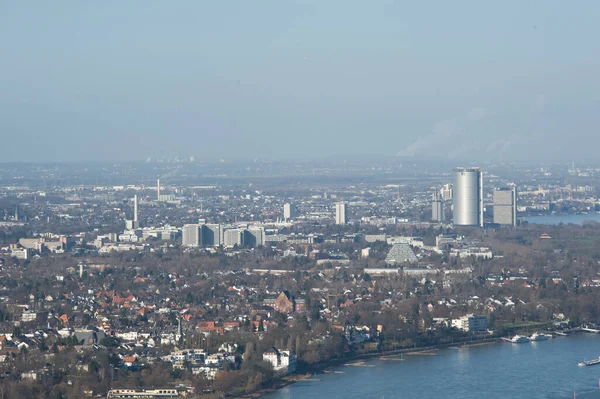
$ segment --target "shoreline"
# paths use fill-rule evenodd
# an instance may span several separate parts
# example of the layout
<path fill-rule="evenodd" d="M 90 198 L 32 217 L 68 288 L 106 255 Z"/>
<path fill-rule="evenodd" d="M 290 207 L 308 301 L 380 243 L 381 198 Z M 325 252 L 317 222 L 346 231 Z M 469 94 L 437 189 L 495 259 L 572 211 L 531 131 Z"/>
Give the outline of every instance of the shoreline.
<path fill-rule="evenodd" d="M 454 343 L 449 343 L 430 346 L 399 349 L 387 351 L 367 353 L 341 358 L 332 359 L 327 361 L 309 366 L 281 378 L 271 387 L 262 389 L 250 394 L 245 394 L 237 397 L 243 399 L 252 399 L 261 398 L 268 394 L 293 384 L 299 381 L 305 381 L 314 378 L 314 374 L 321 373 L 326 374 L 329 368 L 345 365 L 359 367 L 368 367 L 363 360 L 378 358 L 382 360 L 395 361 L 394 356 L 405 354 L 412 355 L 423 355 L 430 356 L 437 350 L 450 348 L 473 347 L 500 343 L 501 336 L 483 339 Z"/>
<path fill-rule="evenodd" d="M 368 367 L 364 361 L 374 358 L 378 358 L 385 361 L 397 361 L 396 356 L 405 354 L 413 356 L 431 356 L 438 350 L 451 348 L 458 349 L 465 347 L 476 347 L 490 345 L 499 343 L 503 343 L 503 336 L 492 336 L 492 337 L 468 341 L 456 342 L 427 346 L 399 349 L 387 351 L 367 353 L 355 355 L 343 358 L 332 359 L 299 369 L 295 372 L 276 380 L 272 387 L 262 389 L 250 394 L 246 394 L 236 397 L 243 399 L 255 399 L 264 397 L 264 395 L 271 393 L 300 381 L 305 381 L 314 378 L 315 374 L 321 373 L 326 374 L 330 368 L 341 366 Z M 584 332 L 579 328 L 567 330 L 569 335 Z M 554 336 L 553 340 L 560 336 Z"/>

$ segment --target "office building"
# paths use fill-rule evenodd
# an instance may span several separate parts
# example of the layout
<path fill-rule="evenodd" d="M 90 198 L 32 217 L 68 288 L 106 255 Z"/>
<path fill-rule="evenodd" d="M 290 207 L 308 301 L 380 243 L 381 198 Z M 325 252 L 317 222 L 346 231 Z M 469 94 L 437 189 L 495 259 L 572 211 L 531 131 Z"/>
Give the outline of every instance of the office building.
<path fill-rule="evenodd" d="M 440 194 L 443 200 L 446 201 L 451 201 L 453 198 L 453 188 L 451 184 L 445 184 L 440 190 Z"/>
<path fill-rule="evenodd" d="M 335 220 L 337 225 L 343 225 L 347 223 L 348 222 L 347 213 L 347 207 L 346 203 L 342 202 L 338 203 L 337 203 L 335 208 L 336 212 Z"/>
<path fill-rule="evenodd" d="M 432 221 L 439 222 L 445 222 L 445 216 L 444 201 L 440 193 L 434 191 L 432 201 Z"/>
<path fill-rule="evenodd" d="M 455 181 L 453 192 L 453 221 L 454 225 L 463 226 L 483 226 L 483 173 L 481 168 L 458 168 L 454 169 Z"/>
<path fill-rule="evenodd" d="M 284 205 L 284 209 L 283 213 L 284 217 L 284 220 L 290 220 L 296 218 L 298 214 L 296 205 L 291 203 L 285 203 Z"/>
<path fill-rule="evenodd" d="M 182 245 L 186 247 L 198 247 L 202 246 L 202 229 L 200 225 L 196 224 L 187 224 L 183 226 L 182 233 Z"/>
<path fill-rule="evenodd" d="M 236 246 L 240 247 L 244 246 L 244 239 L 245 233 L 244 235 L 245 229 L 229 229 L 224 231 L 224 247 L 231 248 Z"/>
<path fill-rule="evenodd" d="M 223 245 L 223 230 L 222 225 L 218 224 L 202 224 L 202 241 L 204 246 L 211 247 L 217 247 Z"/>
<path fill-rule="evenodd" d="M 502 188 L 494 190 L 493 197 L 493 222 L 498 224 L 516 226 L 517 222 L 517 199 L 516 186 L 511 188 Z"/>
<path fill-rule="evenodd" d="M 134 198 L 134 207 L 133 220 L 126 220 L 126 229 L 129 230 L 134 230 L 139 228 L 140 226 L 138 218 L 138 206 L 137 195 L 135 195 Z"/>
<path fill-rule="evenodd" d="M 488 317 L 484 315 L 469 314 L 457 319 L 453 319 L 451 323 L 453 327 L 462 330 L 466 332 L 485 332 L 489 327 L 489 321 Z"/>
<path fill-rule="evenodd" d="M 250 247 L 256 247 L 264 245 L 264 229 L 256 227 L 254 228 L 249 228 L 244 231 L 244 245 Z"/>

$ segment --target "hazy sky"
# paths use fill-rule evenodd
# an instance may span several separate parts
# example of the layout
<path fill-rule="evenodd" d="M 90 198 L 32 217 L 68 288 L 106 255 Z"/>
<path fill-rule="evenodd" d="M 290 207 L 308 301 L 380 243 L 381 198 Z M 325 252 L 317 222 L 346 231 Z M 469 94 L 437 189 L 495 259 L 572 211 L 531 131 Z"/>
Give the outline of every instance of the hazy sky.
<path fill-rule="evenodd" d="M 0 1 L 0 149 L 0 161 L 33 160 L 135 160 L 175 153 L 198 158 L 266 157 L 271 158 L 364 154 L 434 156 L 457 159 L 520 159 L 528 156 L 563 159 L 596 157 L 600 143 L 600 1 L 466 1 L 284 0 L 262 1 L 191 0 L 13 1 Z"/>

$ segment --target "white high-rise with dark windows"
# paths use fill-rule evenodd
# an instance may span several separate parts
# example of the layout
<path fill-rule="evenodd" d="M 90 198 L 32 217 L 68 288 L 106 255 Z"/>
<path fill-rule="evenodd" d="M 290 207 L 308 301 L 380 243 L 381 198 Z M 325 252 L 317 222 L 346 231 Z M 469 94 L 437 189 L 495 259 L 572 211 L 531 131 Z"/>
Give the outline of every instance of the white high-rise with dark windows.
<path fill-rule="evenodd" d="M 483 226 L 483 173 L 481 168 L 454 168 L 455 182 L 453 190 L 453 221 L 454 225 L 463 226 Z"/>
<path fill-rule="evenodd" d="M 342 202 L 336 204 L 336 216 L 335 218 L 336 224 L 340 225 L 344 225 L 348 222 L 347 213 L 347 207 L 346 203 Z"/>
<path fill-rule="evenodd" d="M 284 209 L 283 213 L 284 217 L 284 220 L 289 220 L 293 219 L 297 217 L 297 208 L 295 204 L 291 203 L 285 203 L 284 205 Z"/>
<path fill-rule="evenodd" d="M 437 222 L 445 222 L 445 217 L 444 200 L 439 192 L 434 192 L 432 200 L 432 221 Z"/>

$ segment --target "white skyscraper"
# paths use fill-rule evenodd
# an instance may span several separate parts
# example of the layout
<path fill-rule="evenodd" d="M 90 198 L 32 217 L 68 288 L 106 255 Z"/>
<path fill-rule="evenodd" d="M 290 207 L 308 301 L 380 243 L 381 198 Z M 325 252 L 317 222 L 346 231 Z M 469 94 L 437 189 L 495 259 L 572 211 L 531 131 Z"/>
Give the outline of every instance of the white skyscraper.
<path fill-rule="evenodd" d="M 284 209 L 283 213 L 284 217 L 284 220 L 288 220 L 293 219 L 298 216 L 297 215 L 297 208 L 295 204 L 289 203 L 285 203 L 284 205 Z"/>
<path fill-rule="evenodd" d="M 140 226 L 138 216 L 138 199 L 137 195 L 134 195 L 134 212 L 133 225 L 134 229 L 138 229 Z"/>
<path fill-rule="evenodd" d="M 445 216 L 444 201 L 440 193 L 434 191 L 432 201 L 432 221 L 441 222 L 445 221 Z"/>
<path fill-rule="evenodd" d="M 183 226 L 182 233 L 182 245 L 186 247 L 200 247 L 202 244 L 202 230 L 200 225 L 196 224 L 188 224 Z"/>
<path fill-rule="evenodd" d="M 454 225 L 471 226 L 483 226 L 483 173 L 481 168 L 458 168 L 454 170 L 456 181 L 454 186 L 453 199 L 453 221 Z"/>
<path fill-rule="evenodd" d="M 336 224 L 340 225 L 344 225 L 348 222 L 347 211 L 347 207 L 346 203 L 342 202 L 336 204 Z"/>
<path fill-rule="evenodd" d="M 131 219 L 126 220 L 126 229 L 129 230 L 139 229 L 140 226 L 138 218 L 138 206 L 137 195 L 134 195 L 134 207 L 133 218 Z"/>
<path fill-rule="evenodd" d="M 440 192 L 441 196 L 444 201 L 451 201 L 453 198 L 453 188 L 451 184 L 445 184 L 440 190 Z"/>

